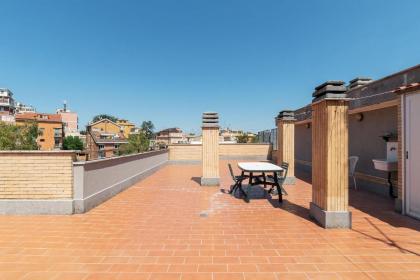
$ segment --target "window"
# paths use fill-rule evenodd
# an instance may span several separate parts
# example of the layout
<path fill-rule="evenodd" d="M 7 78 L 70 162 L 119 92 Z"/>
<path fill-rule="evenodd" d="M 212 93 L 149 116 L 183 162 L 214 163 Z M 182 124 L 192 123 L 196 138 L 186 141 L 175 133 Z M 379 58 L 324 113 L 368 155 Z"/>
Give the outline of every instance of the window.
<path fill-rule="evenodd" d="M 119 144 L 115 144 L 114 147 L 115 149 L 119 149 Z"/>
<path fill-rule="evenodd" d="M 39 128 L 39 136 L 43 136 L 45 131 L 45 129 L 43 128 Z"/>
<path fill-rule="evenodd" d="M 99 146 L 99 150 L 104 150 L 104 145 L 100 144 L 101 145 L 97 145 Z"/>
<path fill-rule="evenodd" d="M 54 141 L 55 148 L 59 148 L 61 145 L 60 139 L 57 139 L 57 137 Z"/>
<path fill-rule="evenodd" d="M 54 137 L 61 137 L 62 133 L 61 135 L 61 128 L 54 128 Z"/>

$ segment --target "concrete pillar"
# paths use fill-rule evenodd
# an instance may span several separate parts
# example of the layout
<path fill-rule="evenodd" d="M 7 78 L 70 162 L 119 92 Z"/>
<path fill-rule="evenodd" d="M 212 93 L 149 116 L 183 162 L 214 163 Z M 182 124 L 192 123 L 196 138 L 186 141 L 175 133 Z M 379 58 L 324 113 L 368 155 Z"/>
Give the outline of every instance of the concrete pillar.
<path fill-rule="evenodd" d="M 351 228 L 351 213 L 348 209 L 348 117 L 348 99 L 346 93 L 346 88 L 343 81 L 329 81 L 317 87 L 313 95 L 312 110 L 312 200 L 310 204 L 310 216 L 316 220 L 320 225 L 326 228 Z"/>
<path fill-rule="evenodd" d="M 285 184 L 291 185 L 295 185 L 296 179 L 294 174 L 295 164 L 295 142 L 294 138 L 295 134 L 295 121 L 294 112 L 289 110 L 285 110 L 280 112 L 276 119 L 277 131 L 278 150 L 277 157 L 277 164 L 281 164 L 283 162 L 287 162 L 289 165 L 289 167 Z"/>
<path fill-rule="evenodd" d="M 202 171 L 201 186 L 220 186 L 219 163 L 219 119 L 217 113 L 207 112 L 203 113 L 202 136 Z"/>

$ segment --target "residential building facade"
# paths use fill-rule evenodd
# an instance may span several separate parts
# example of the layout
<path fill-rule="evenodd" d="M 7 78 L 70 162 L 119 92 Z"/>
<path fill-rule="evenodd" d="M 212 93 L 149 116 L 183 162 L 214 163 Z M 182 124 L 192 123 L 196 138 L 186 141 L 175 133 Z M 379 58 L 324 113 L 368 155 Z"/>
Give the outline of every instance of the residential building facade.
<path fill-rule="evenodd" d="M 156 134 L 156 141 L 158 145 L 162 145 L 162 144 L 166 145 L 175 144 L 183 144 L 188 143 L 187 138 L 183 132 L 180 128 L 170 128 L 162 130 Z"/>
<path fill-rule="evenodd" d="M 67 105 L 65 101 L 63 108 L 57 109 L 55 112 L 61 116 L 64 126 L 65 135 L 68 136 L 70 135 L 75 136 L 79 136 L 78 118 L 78 114 L 75 112 L 70 111 L 67 107 Z"/>
<path fill-rule="evenodd" d="M 24 113 L 16 115 L 16 125 L 25 125 L 35 123 L 38 125 L 39 135 L 37 139 L 37 143 L 40 150 L 57 150 L 62 149 L 64 133 L 64 126 L 60 115 L 56 114 L 32 113 Z"/>
<path fill-rule="evenodd" d="M 122 130 L 125 137 L 128 138 L 130 134 L 134 132 L 135 130 L 135 124 L 132 123 L 127 120 L 123 119 L 119 119 L 116 123 L 120 126 Z"/>
<path fill-rule="evenodd" d="M 16 114 L 29 113 L 36 113 L 36 109 L 33 106 L 24 104 L 20 102 L 16 102 Z"/>
<path fill-rule="evenodd" d="M 119 149 L 121 144 L 127 144 L 128 142 L 121 128 L 118 124 L 107 119 L 102 119 L 98 121 L 87 126 L 86 145 L 89 160 L 101 158 L 107 158 L 112 157 L 118 155 Z"/>
<path fill-rule="evenodd" d="M 15 101 L 13 97 L 13 93 L 8 89 L 1 88 L 0 91 L 0 115 L 5 115 L 12 116 L 14 115 L 16 110 L 15 105 Z"/>

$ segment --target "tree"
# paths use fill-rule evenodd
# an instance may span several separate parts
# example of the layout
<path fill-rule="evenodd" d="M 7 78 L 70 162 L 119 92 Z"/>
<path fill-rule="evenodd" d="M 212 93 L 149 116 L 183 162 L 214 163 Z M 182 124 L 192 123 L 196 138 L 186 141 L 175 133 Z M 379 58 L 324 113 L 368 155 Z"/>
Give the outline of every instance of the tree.
<path fill-rule="evenodd" d="M 143 121 L 141 125 L 141 129 L 145 134 L 145 135 L 148 140 L 152 139 L 154 131 L 154 123 L 153 125 L 152 121 Z"/>
<path fill-rule="evenodd" d="M 248 135 L 243 133 L 241 134 L 236 137 L 237 139 L 237 143 L 248 143 Z"/>
<path fill-rule="evenodd" d="M 19 126 L 11 124 L 0 122 L 0 150 L 38 150 L 37 139 L 39 132 L 38 127 L 36 123 L 30 123 L 23 125 Z"/>
<path fill-rule="evenodd" d="M 68 136 L 64 138 L 63 143 L 63 149 L 66 150 L 83 150 L 84 148 L 84 146 L 82 140 L 77 136 Z"/>
<path fill-rule="evenodd" d="M 120 154 L 126 154 L 139 153 L 147 151 L 149 149 L 150 141 L 146 136 L 146 134 L 142 131 L 139 133 L 129 135 L 128 139 L 128 143 L 120 146 L 119 150 Z"/>
<path fill-rule="evenodd" d="M 108 119 L 113 122 L 117 122 L 118 120 L 118 118 L 114 116 L 107 114 L 100 114 L 95 116 L 94 116 L 92 120 L 93 123 L 99 121 L 103 119 Z"/>

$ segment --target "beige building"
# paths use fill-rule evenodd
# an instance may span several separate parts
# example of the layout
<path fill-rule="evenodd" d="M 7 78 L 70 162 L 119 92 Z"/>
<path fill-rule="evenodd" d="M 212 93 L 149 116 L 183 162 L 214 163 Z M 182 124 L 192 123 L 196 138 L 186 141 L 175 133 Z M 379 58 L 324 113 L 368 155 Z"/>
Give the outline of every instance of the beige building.
<path fill-rule="evenodd" d="M 161 131 L 157 133 L 156 140 L 157 144 L 166 144 L 164 145 L 188 143 L 187 138 L 183 132 L 180 128 L 169 128 Z"/>

